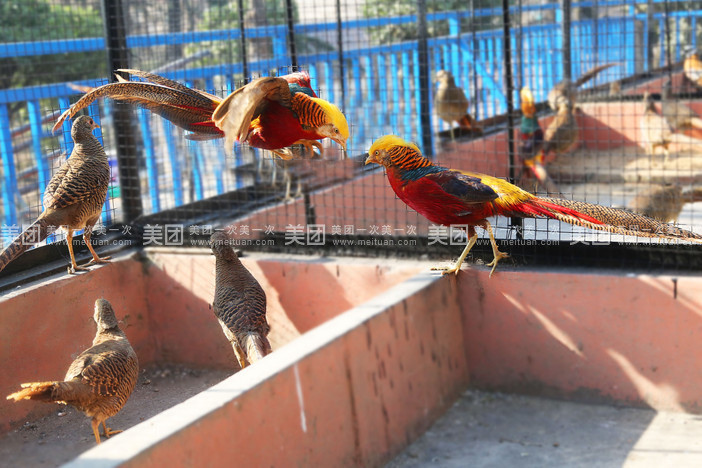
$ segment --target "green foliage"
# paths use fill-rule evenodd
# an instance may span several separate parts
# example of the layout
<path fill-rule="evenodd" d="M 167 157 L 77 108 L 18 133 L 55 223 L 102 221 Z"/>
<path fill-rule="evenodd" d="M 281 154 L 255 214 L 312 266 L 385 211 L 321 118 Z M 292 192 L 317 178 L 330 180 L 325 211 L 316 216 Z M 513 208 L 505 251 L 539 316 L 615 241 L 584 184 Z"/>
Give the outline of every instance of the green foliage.
<path fill-rule="evenodd" d="M 103 36 L 102 18 L 98 9 L 73 6 L 66 6 L 51 4 L 44 0 L 1 0 L 0 5 L 0 42 L 14 42 L 48 40 L 66 38 L 99 37 Z M 0 59 L 0 89 L 83 79 L 94 77 L 105 76 L 107 72 L 106 56 L 102 50 L 88 53 L 77 53 L 43 56 L 15 57 Z"/>
<path fill-rule="evenodd" d="M 417 14 L 417 0 L 366 0 L 362 10 L 365 18 L 383 18 Z M 418 37 L 416 24 L 398 24 L 369 28 L 370 37 L 375 43 L 382 44 L 394 43 L 414 39 Z M 466 0 L 426 0 L 427 13 L 446 11 L 464 11 L 470 8 L 470 3 Z M 432 37 L 448 35 L 449 31 L 448 21 L 431 21 L 427 23 L 428 35 Z M 477 18 L 473 27 L 476 31 L 498 27 L 501 23 L 501 16 Z M 474 0 L 475 9 L 486 8 L 501 8 L 502 0 Z M 461 23 L 461 29 L 464 33 L 472 28 L 468 18 L 464 18 Z"/>
<path fill-rule="evenodd" d="M 198 22 L 196 29 L 202 31 L 228 29 L 234 29 L 238 31 L 240 27 L 240 20 L 237 0 L 226 3 L 217 2 L 205 11 L 202 20 Z M 236 63 L 241 61 L 241 43 L 239 39 L 230 41 L 221 41 L 203 42 L 191 45 L 186 48 L 186 55 L 190 55 L 202 50 L 208 50 L 213 54 L 201 63 L 207 65 L 227 63 Z M 244 11 L 250 14 L 255 8 L 252 2 L 260 2 L 257 7 L 265 13 L 265 22 L 258 22 L 250 18 L 246 23 L 247 27 L 283 25 L 287 23 L 285 0 L 244 0 Z M 249 61 L 254 61 L 268 59 L 273 56 L 273 47 L 271 38 L 255 38 L 247 37 L 247 49 Z M 334 50 L 327 42 L 313 37 L 305 36 L 296 36 L 297 53 L 310 53 Z M 293 19 L 296 24 L 299 20 L 299 14 L 297 6 L 293 1 Z"/>

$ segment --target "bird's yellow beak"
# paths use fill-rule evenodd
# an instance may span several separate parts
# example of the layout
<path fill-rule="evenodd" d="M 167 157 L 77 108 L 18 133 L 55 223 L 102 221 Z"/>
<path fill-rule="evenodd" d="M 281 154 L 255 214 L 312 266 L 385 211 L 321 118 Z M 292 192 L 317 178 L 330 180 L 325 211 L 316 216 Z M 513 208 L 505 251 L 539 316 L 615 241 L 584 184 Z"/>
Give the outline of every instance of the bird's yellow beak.
<path fill-rule="evenodd" d="M 377 159 L 372 155 L 368 153 L 367 153 L 363 156 L 367 156 L 365 160 L 365 165 L 369 164 L 370 163 L 378 163 Z"/>
<path fill-rule="evenodd" d="M 91 128 L 96 129 L 101 128 L 98 124 L 94 123 L 93 122 L 93 127 Z"/>

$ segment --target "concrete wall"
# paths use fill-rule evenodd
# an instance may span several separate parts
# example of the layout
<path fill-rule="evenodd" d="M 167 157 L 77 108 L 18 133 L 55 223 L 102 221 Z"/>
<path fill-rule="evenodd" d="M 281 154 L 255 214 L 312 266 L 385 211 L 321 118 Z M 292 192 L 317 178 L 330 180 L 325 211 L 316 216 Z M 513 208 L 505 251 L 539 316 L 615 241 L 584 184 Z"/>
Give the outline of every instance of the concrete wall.
<path fill-rule="evenodd" d="M 209 306 L 214 294 L 214 257 L 205 249 L 194 255 L 189 249 L 179 254 L 150 251 L 147 258 L 127 255 L 87 273 L 69 276 L 64 274 L 10 292 L 0 298 L 0 395 L 7 395 L 19 389 L 20 383 L 62 379 L 73 359 L 90 345 L 95 334 L 95 325 L 92 318 L 95 299 L 102 297 L 110 301 L 143 367 L 160 361 L 214 368 L 239 369 L 232 350 Z M 267 294 L 271 344 L 275 350 L 317 325 L 367 300 L 418 272 L 420 267 L 412 265 L 385 267 L 359 261 L 343 265 L 335 263 L 297 261 L 260 255 L 241 259 L 245 266 L 256 276 Z M 55 406 L 30 402 L 14 403 L 0 397 L 0 434 L 30 419 L 55 411 Z"/>

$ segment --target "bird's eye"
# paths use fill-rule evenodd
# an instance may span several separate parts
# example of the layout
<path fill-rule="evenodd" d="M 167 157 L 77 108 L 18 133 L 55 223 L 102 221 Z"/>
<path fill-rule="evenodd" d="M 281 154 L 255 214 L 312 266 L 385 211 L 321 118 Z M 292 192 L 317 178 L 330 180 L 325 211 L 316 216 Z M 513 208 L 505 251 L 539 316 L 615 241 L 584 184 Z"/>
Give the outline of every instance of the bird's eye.
<path fill-rule="evenodd" d="M 377 149 L 374 153 L 374 155 L 378 156 L 379 155 L 379 151 Z"/>
<path fill-rule="evenodd" d="M 339 129 L 337 128 L 334 129 L 335 133 L 339 134 L 337 133 L 339 133 Z"/>

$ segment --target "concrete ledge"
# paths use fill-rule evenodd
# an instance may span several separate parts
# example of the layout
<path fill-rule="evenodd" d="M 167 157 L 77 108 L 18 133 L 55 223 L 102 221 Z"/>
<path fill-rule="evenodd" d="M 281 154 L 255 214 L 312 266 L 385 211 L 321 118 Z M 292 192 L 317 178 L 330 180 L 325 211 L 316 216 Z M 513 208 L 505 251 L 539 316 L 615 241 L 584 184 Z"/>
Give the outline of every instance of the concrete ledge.
<path fill-rule="evenodd" d="M 351 465 L 376 466 L 388 460 L 419 435 L 447 408 L 467 385 L 461 314 L 453 281 L 428 274 L 420 274 L 369 301 L 315 328 L 258 363 L 183 403 L 86 452 L 66 466 L 84 467 L 196 465 L 205 466 L 228 466 L 235 458 L 253 466 L 346 466 Z"/>

